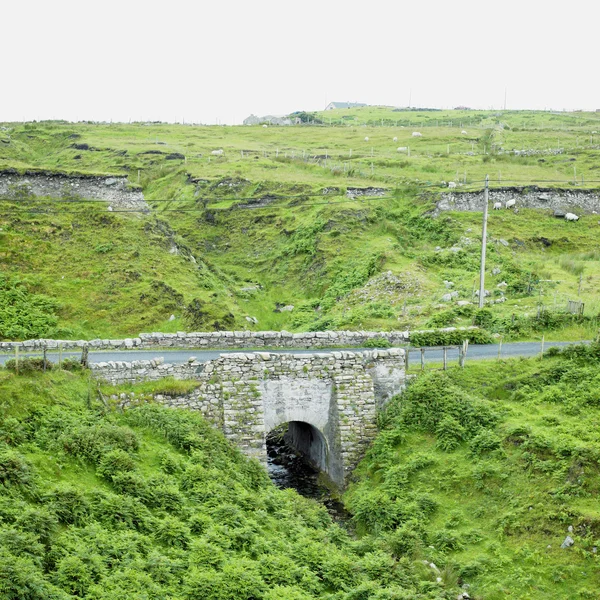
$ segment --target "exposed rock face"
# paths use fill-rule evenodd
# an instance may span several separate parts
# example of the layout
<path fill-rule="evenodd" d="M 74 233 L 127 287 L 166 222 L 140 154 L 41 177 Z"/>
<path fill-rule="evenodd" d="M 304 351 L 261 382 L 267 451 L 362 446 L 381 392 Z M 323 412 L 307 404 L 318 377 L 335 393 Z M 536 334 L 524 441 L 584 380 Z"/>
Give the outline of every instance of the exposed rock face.
<path fill-rule="evenodd" d="M 115 210 L 149 210 L 141 190 L 130 188 L 126 177 L 107 177 L 80 175 L 76 176 L 67 176 L 63 174 L 28 172 L 23 175 L 10 171 L 0 172 L 0 196 L 15 199 L 31 196 L 70 199 L 76 200 L 82 198 L 92 200 L 106 201 Z"/>
<path fill-rule="evenodd" d="M 562 217 L 568 211 L 576 213 L 600 213 L 600 192 L 592 190 L 562 189 L 545 189 L 534 187 L 515 188 L 493 189 L 489 190 L 489 200 L 491 205 L 496 202 L 500 202 L 504 208 L 507 201 L 516 200 L 515 208 L 525 208 L 546 209 L 560 212 Z M 443 192 L 436 208 L 436 214 L 446 210 L 481 212 L 483 209 L 484 191 L 477 192 Z"/>

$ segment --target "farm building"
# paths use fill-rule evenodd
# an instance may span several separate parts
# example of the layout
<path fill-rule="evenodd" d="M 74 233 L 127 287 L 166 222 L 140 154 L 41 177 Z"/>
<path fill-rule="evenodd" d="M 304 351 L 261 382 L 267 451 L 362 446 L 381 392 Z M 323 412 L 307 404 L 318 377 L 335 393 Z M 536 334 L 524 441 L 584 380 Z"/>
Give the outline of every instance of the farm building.
<path fill-rule="evenodd" d="M 341 102 L 331 102 L 326 106 L 325 110 L 344 109 L 360 107 L 364 107 L 368 105 L 363 103 Z"/>

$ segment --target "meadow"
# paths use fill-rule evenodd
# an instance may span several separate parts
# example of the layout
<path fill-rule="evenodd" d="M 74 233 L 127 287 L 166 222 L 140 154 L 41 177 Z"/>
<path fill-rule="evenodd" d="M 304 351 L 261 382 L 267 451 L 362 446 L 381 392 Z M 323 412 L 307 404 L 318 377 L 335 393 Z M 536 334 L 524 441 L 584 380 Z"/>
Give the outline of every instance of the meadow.
<path fill-rule="evenodd" d="M 600 269 L 597 241 L 598 217 L 589 213 L 573 225 L 540 210 L 501 211 L 490 214 L 487 284 L 494 300 L 502 297 L 496 285 L 506 283 L 506 303 L 490 305 L 480 317 L 472 307 L 443 306 L 444 281 L 452 281 L 461 300 L 472 301 L 477 284 L 481 218 L 477 213 L 447 213 L 431 217 L 435 202 L 450 180 L 457 182 L 459 191 L 479 190 L 488 174 L 491 187 L 528 186 L 574 190 L 597 188 L 599 113 L 558 113 L 523 111 L 411 111 L 377 107 L 309 114 L 315 124 L 286 127 L 181 125 L 154 123 L 6 123 L 1 126 L 0 169 L 128 176 L 131 187 L 140 187 L 152 208 L 151 213 L 106 214 L 104 205 L 33 198 L 4 198 L 0 220 L 0 262 L 4 274 L 3 293 L 19 288 L 22 294 L 48 299 L 49 324 L 18 333 L 11 315 L 4 315 L 0 336 L 7 338 L 41 336 L 86 337 L 135 335 L 141 331 L 194 329 L 390 329 L 484 322 L 492 332 L 510 339 L 546 338 L 577 339 L 596 337 L 598 306 L 596 291 Z M 569 299 L 585 302 L 584 319 L 575 319 L 563 313 Z M 373 196 L 352 197 L 353 189 L 376 188 Z M 285 305 L 294 305 L 293 312 L 279 311 Z"/>

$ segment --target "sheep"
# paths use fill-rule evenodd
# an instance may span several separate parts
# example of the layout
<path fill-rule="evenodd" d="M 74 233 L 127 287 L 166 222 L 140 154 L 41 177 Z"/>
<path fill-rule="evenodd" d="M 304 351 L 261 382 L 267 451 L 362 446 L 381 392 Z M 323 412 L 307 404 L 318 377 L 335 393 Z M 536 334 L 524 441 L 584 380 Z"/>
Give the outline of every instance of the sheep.
<path fill-rule="evenodd" d="M 268 125 L 267 124 L 263 124 L 262 127 L 264 128 L 268 128 Z"/>
<path fill-rule="evenodd" d="M 109 205 L 107 209 L 107 210 L 112 212 L 113 210 L 112 206 Z"/>
<path fill-rule="evenodd" d="M 570 221 L 576 221 L 580 218 L 575 214 L 569 212 L 565 214 L 565 220 Z"/>
<path fill-rule="evenodd" d="M 467 131 L 466 130 L 462 130 L 461 133 L 463 135 L 467 135 Z"/>
<path fill-rule="evenodd" d="M 224 154 L 224 151 L 221 149 L 217 149 L 219 150 L 215 150 L 211 151 L 211 155 L 216 156 L 220 156 Z"/>
<path fill-rule="evenodd" d="M 407 147 L 398 147 L 397 150 L 397 152 L 405 152 L 407 151 Z"/>
<path fill-rule="evenodd" d="M 452 182 L 448 182 L 448 188 L 453 189 L 457 187 L 457 186 L 456 182 L 450 181 Z"/>
<path fill-rule="evenodd" d="M 369 137 L 367 135 L 364 139 L 365 142 L 368 142 L 369 141 Z"/>
<path fill-rule="evenodd" d="M 397 142 L 398 140 L 397 136 L 396 138 L 395 136 L 393 139 L 393 142 Z"/>
<path fill-rule="evenodd" d="M 505 207 L 507 209 L 511 208 L 516 205 L 516 200 L 512 199 L 506 202 Z"/>
<path fill-rule="evenodd" d="M 502 203 L 500 202 L 495 202 L 493 206 L 494 211 L 495 210 L 498 210 L 502 208 Z"/>
<path fill-rule="evenodd" d="M 418 132 L 413 132 L 412 135 L 412 137 L 422 137 L 422 133 Z"/>

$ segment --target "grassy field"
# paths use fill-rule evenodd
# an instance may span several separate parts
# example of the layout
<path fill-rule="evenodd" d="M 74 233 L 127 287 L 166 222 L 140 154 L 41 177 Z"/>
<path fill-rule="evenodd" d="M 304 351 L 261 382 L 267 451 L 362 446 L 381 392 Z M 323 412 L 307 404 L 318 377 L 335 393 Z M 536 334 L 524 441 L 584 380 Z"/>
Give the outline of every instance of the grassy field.
<path fill-rule="evenodd" d="M 600 187 L 598 136 L 600 115 L 589 113 L 450 111 L 397 111 L 383 106 L 315 114 L 325 125 L 282 127 L 208 127 L 160 124 L 6 123 L 0 131 L 0 169 L 41 170 L 75 173 L 127 175 L 132 186 L 141 186 L 153 213 L 107 215 L 103 205 L 67 205 L 48 199 L 6 198 L 0 216 L 0 263 L 4 279 L 0 293 L 21 295 L 23 308 L 48 297 L 44 315 L 20 334 L 12 324 L 21 317 L 3 314 L 0 338 L 20 338 L 29 336 L 102 337 L 134 335 L 141 331 L 234 328 L 306 330 L 327 328 L 386 329 L 470 323 L 479 318 L 492 331 L 513 339 L 540 337 L 574 339 L 594 337 L 597 331 L 599 258 L 597 251 L 598 217 L 586 214 L 576 224 L 559 221 L 543 211 L 497 212 L 490 214 L 487 288 L 500 298 L 498 284 L 506 282 L 506 303 L 490 306 L 491 314 L 475 315 L 472 309 L 440 305 L 449 279 L 462 299 L 470 301 L 478 280 L 480 215 L 452 212 L 433 219 L 428 216 L 445 181 L 464 182 L 460 190 L 479 190 L 487 173 L 493 186 L 534 184 L 572 189 Z M 578 321 L 560 314 L 569 299 L 586 302 L 585 318 Z M 348 198 L 347 188 L 381 187 L 383 197 Z M 512 149 L 541 152 L 530 156 L 507 154 Z M 294 312 L 279 312 L 279 307 L 292 304 Z M 414 139 L 411 133 L 422 129 L 423 137 Z M 223 148 L 223 156 L 212 156 L 211 151 Z"/>

